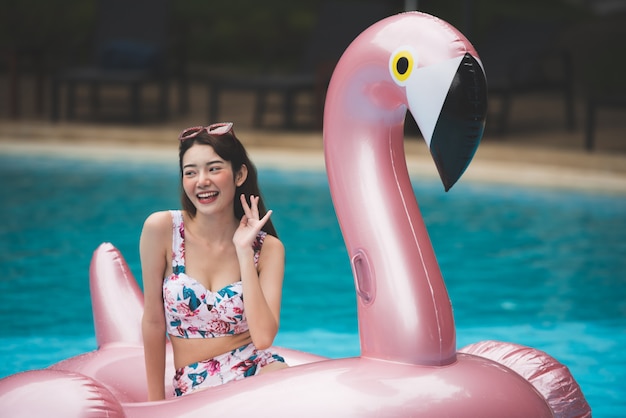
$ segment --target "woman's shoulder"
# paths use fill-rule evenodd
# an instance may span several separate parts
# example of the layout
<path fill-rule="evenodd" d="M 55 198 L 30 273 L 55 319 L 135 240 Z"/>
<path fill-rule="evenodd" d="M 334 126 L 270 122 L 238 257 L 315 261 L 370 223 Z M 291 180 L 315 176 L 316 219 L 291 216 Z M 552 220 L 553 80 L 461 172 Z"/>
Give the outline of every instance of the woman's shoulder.
<path fill-rule="evenodd" d="M 271 251 L 277 251 L 284 252 L 284 248 L 283 244 L 280 240 L 280 239 L 270 234 L 266 234 L 263 241 L 263 249 L 267 249 Z"/>
<path fill-rule="evenodd" d="M 172 212 L 176 211 L 166 211 L 160 211 L 154 212 L 149 215 L 144 222 L 143 230 L 146 231 L 158 232 L 162 232 L 171 231 L 172 225 Z"/>

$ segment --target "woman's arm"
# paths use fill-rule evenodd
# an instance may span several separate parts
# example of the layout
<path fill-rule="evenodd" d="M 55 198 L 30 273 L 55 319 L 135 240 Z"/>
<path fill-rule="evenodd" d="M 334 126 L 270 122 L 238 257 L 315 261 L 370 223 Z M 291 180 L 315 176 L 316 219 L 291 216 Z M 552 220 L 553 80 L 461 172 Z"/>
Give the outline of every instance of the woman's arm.
<path fill-rule="evenodd" d="M 167 246 L 169 242 L 168 237 L 171 233 L 171 215 L 167 212 L 158 212 L 149 216 L 145 221 L 140 240 L 140 252 L 144 293 L 144 312 L 142 320 L 142 328 L 149 401 L 165 399 L 165 385 L 164 381 L 165 369 L 165 358 L 166 328 L 162 292 L 162 288 L 167 262 Z"/>
<path fill-rule="evenodd" d="M 256 347 L 260 349 L 265 349 L 271 346 L 278 332 L 279 327 L 284 271 L 284 246 L 275 236 L 267 235 L 264 242 L 259 259 L 258 272 L 254 264 L 254 253 L 242 254 L 238 253 L 241 271 L 246 315 L 251 337 Z"/>
<path fill-rule="evenodd" d="M 245 302 L 245 310 L 251 338 L 257 348 L 264 349 L 271 346 L 278 331 L 281 305 L 285 253 L 283 244 L 275 237 L 267 234 L 259 257 L 258 270 L 254 263 L 254 252 L 252 245 L 259 231 L 269 218 L 271 210 L 263 218 L 259 220 L 258 205 L 258 197 L 250 196 L 250 206 L 248 206 L 244 196 L 240 196 L 245 213 L 233 238 L 239 262 Z"/>

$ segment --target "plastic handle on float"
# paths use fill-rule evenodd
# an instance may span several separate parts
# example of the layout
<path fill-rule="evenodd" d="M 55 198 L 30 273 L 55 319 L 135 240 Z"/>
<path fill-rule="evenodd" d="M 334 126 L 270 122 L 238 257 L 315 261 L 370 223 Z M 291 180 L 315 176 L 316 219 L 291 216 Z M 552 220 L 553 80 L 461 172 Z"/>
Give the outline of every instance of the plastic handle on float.
<path fill-rule="evenodd" d="M 360 298 L 364 305 L 369 305 L 374 301 L 375 295 L 375 288 L 374 281 L 372 278 L 372 273 L 369 261 L 364 251 L 359 249 L 351 259 L 351 263 L 355 277 L 356 289 L 357 294 Z"/>

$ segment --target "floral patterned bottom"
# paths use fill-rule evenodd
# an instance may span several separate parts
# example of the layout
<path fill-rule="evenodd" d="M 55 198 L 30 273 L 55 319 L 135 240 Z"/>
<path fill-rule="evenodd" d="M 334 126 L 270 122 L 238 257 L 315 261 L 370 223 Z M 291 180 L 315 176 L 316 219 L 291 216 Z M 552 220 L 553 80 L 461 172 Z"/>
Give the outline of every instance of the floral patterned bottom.
<path fill-rule="evenodd" d="M 181 396 L 192 392 L 198 389 L 216 386 L 257 374 L 261 368 L 276 361 L 285 362 L 282 357 L 265 350 L 259 350 L 251 343 L 234 350 L 208 360 L 191 364 L 177 370 L 173 382 L 175 396 Z"/>

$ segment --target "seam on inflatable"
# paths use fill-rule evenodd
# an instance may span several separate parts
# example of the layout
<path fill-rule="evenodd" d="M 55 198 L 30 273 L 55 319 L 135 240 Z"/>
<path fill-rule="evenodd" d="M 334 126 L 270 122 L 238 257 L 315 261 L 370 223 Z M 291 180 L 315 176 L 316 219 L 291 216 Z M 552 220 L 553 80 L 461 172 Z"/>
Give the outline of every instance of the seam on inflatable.
<path fill-rule="evenodd" d="M 434 290 L 431 283 L 429 271 L 424 262 L 424 258 L 421 247 L 417 238 L 414 226 L 408 210 L 405 197 L 398 185 L 399 185 L 396 167 L 396 160 L 394 157 L 392 142 L 393 140 L 390 129 L 388 132 L 388 145 L 387 149 L 389 149 L 392 168 L 396 186 L 398 187 L 399 192 L 402 202 L 403 208 L 408 220 L 419 254 L 424 273 L 425 273 L 431 297 L 431 302 L 434 306 L 435 304 Z M 437 318 L 437 329 L 439 345 L 439 355 L 441 358 L 442 348 L 442 340 L 441 319 L 437 310 L 435 308 L 435 314 Z M 403 162 L 406 166 L 406 161 L 403 157 Z M 404 150 L 404 143 L 403 148 Z"/>

